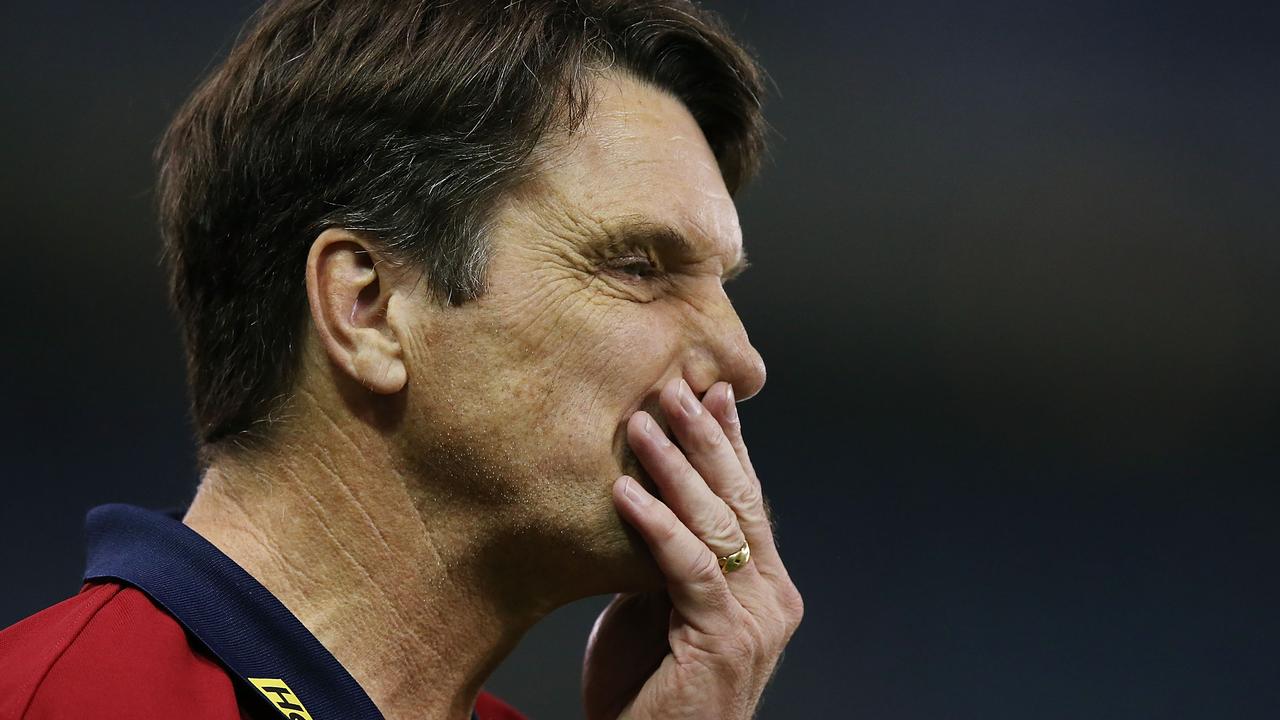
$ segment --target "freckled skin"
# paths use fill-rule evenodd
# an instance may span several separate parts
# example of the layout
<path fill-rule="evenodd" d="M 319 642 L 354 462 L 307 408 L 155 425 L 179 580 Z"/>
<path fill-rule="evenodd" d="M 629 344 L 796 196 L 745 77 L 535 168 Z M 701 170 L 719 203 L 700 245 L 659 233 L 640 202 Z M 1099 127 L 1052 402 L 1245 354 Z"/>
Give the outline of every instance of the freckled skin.
<path fill-rule="evenodd" d="M 731 381 L 740 400 L 755 394 L 764 383 L 764 367 L 723 290 L 722 275 L 737 259 L 743 246 L 736 210 L 701 130 L 682 104 L 667 94 L 633 79 L 610 75 L 596 82 L 590 118 L 579 132 L 551 144 L 545 173 L 504 202 L 494 218 L 488 293 L 454 309 L 422 309 L 424 321 L 404 344 L 409 377 L 403 454 L 419 477 L 449 479 L 423 488 L 430 503 L 490 503 L 499 533 L 519 534 L 529 549 L 521 564 L 564 580 L 566 599 L 601 592 L 659 587 L 661 579 L 641 543 L 616 515 L 610 488 L 620 474 L 645 477 L 625 441 L 626 420 L 636 409 L 649 409 L 664 425 L 656 395 L 668 379 L 684 376 L 698 393 L 718 380 Z M 693 244 L 690 253 L 659 255 L 660 273 L 641 278 L 613 267 L 584 241 L 636 219 L 677 227 Z"/>

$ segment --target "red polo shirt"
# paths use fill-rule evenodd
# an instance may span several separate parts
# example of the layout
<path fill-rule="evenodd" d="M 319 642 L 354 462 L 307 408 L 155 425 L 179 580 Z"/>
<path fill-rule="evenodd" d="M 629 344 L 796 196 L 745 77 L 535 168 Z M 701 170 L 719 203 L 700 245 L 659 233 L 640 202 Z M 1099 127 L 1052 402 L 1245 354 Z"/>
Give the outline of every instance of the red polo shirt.
<path fill-rule="evenodd" d="M 91 510 L 87 523 L 89 561 L 82 592 L 0 632 L 0 719 L 127 718 L 179 717 L 200 720 L 288 718 L 292 720 L 381 720 L 381 713 L 347 671 L 275 597 L 227 556 L 173 516 L 123 505 L 107 505 Z M 523 716 L 490 694 L 480 693 L 473 720 L 523 720 Z"/>

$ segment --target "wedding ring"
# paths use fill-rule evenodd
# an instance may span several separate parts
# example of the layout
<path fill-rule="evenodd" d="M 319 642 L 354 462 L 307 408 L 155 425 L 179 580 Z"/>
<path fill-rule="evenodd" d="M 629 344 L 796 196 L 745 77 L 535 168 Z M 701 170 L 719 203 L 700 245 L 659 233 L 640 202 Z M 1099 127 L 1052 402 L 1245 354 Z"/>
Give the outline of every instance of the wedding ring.
<path fill-rule="evenodd" d="M 730 555 L 717 558 L 722 571 L 726 574 L 730 573 L 739 569 L 746 565 L 750 559 L 750 549 L 748 543 L 744 540 L 742 547 L 736 552 Z"/>

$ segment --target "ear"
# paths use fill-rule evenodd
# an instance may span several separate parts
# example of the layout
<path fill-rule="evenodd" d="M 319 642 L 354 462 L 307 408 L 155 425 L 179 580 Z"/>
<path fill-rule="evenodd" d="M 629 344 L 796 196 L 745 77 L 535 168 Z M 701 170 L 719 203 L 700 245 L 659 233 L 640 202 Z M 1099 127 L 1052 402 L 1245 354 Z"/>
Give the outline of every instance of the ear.
<path fill-rule="evenodd" d="M 406 385 L 407 375 L 399 330 L 390 315 L 396 290 L 394 264 L 387 260 L 377 245 L 356 233 L 342 229 L 330 228 L 320 233 L 311 246 L 306 265 L 306 286 L 312 320 L 322 346 L 335 368 L 374 393 L 389 395 L 399 392 Z"/>

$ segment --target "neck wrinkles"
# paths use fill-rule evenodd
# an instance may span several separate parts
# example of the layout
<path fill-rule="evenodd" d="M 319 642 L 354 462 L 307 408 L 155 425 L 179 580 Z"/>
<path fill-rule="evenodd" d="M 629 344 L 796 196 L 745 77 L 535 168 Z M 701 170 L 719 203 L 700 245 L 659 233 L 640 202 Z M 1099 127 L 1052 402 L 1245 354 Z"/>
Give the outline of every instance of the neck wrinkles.
<path fill-rule="evenodd" d="M 519 540 L 480 508 L 469 510 L 466 503 L 437 504 L 386 462 L 387 452 L 360 451 L 376 438 L 350 439 L 317 436 L 315 442 L 249 461 L 218 460 L 208 469 L 184 522 L 222 550 L 272 592 L 349 671 L 387 718 L 468 718 L 482 683 L 534 623 L 568 598 L 555 598 L 524 579 L 501 572 L 512 565 L 501 560 L 517 554 Z"/>

